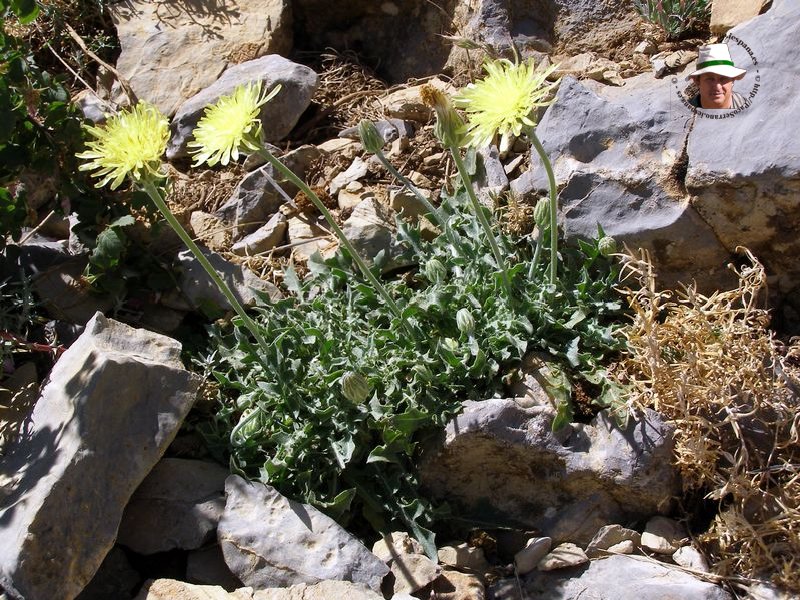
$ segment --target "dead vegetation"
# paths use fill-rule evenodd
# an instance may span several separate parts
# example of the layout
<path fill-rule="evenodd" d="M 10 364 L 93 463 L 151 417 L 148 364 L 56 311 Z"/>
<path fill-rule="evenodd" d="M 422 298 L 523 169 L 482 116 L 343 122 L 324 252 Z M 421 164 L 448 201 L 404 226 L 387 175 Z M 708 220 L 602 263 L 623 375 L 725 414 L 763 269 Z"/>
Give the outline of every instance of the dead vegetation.
<path fill-rule="evenodd" d="M 635 318 L 627 331 L 628 357 L 620 363 L 617 375 L 631 387 L 629 407 L 634 410 L 652 406 L 675 424 L 675 454 L 686 492 L 698 491 L 717 504 L 718 511 L 709 529 L 697 538 L 714 564 L 714 571 L 721 576 L 771 577 L 778 584 L 800 592 L 800 412 L 800 344 L 783 345 L 768 328 L 770 314 L 757 303 L 767 280 L 762 265 L 745 249 L 750 264 L 735 271 L 739 278 L 739 288 L 704 296 L 690 286 L 677 293 L 657 290 L 653 269 L 646 253 L 639 257 L 628 256 L 626 268 L 632 288 L 625 291 Z"/>

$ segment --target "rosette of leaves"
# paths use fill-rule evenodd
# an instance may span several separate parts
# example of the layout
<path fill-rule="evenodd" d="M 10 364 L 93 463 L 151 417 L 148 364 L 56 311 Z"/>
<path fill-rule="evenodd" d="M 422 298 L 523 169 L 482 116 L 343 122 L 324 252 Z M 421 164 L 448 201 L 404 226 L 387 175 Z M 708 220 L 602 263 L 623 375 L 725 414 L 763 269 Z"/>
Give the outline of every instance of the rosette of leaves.
<path fill-rule="evenodd" d="M 634 7 L 644 18 L 660 27 L 666 35 L 668 40 L 675 40 L 680 38 L 685 34 L 707 26 L 711 10 L 711 2 L 707 0 L 633 0 Z"/>
<path fill-rule="evenodd" d="M 550 355 L 564 373 L 562 391 L 578 380 L 597 389 L 600 402 L 608 402 L 603 366 L 618 349 L 621 305 L 613 288 L 618 276 L 611 259 L 602 255 L 593 241 L 561 249 L 563 275 L 554 285 L 548 282 L 548 264 L 533 264 L 530 244 L 496 232 L 502 244 L 517 249 L 517 261 L 508 268 L 513 295 L 506 295 L 486 237 L 462 186 L 452 197 L 445 194 L 440 210 L 465 253 L 455 252 L 448 235 L 426 242 L 415 227 L 398 221 L 398 235 L 421 268 L 415 276 L 384 282 L 402 313 L 402 323 L 343 252 L 324 262 L 318 255 L 309 261 L 310 274 L 302 281 L 290 270 L 284 274 L 288 297 L 262 308 L 263 316 L 255 318 L 270 346 L 265 356 L 241 338 L 241 332 L 213 329 L 213 351 L 202 360 L 219 385 L 219 410 L 204 429 L 213 449 L 237 471 L 270 484 L 289 497 L 315 505 L 344 524 L 369 522 L 377 532 L 385 533 L 400 525 L 408 529 L 434 558 L 433 523 L 447 513 L 419 494 L 416 464 L 421 444 L 461 410 L 464 400 L 482 400 L 503 392 L 503 377 L 513 370 L 528 351 L 537 350 Z M 357 372 L 364 380 L 358 391 L 370 390 L 362 402 L 352 402 L 343 392 L 342 377 Z M 559 425 L 570 417 L 568 392 L 559 396 Z M 472 317 L 467 329 L 464 310 Z"/>

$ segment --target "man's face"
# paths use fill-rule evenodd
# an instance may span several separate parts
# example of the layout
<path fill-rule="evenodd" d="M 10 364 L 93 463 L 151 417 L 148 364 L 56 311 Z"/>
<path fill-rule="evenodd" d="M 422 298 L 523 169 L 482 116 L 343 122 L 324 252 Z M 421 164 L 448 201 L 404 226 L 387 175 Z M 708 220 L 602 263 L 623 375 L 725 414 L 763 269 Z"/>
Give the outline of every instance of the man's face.
<path fill-rule="evenodd" d="M 732 103 L 731 101 L 732 97 L 733 79 L 713 73 L 704 73 L 698 77 L 698 85 L 700 93 L 701 107 L 709 109 L 724 109 L 731 108 Z"/>

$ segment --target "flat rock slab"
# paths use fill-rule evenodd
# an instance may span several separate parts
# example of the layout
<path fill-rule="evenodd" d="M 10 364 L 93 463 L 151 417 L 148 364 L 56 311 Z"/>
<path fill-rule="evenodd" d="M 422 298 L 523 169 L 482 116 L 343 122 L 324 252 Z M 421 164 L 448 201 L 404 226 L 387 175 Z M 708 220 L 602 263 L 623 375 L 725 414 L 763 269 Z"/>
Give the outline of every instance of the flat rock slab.
<path fill-rule="evenodd" d="M 291 49 L 291 33 L 289 9 L 286 0 L 240 0 L 234 3 L 221 3 L 214 0 L 188 0 L 184 2 L 154 2 L 150 0 L 124 0 L 108 6 L 120 40 L 121 52 L 116 67 L 129 82 L 137 96 L 154 104 L 165 114 L 171 115 L 183 101 L 211 84 L 229 67 L 270 53 L 283 54 Z"/>
<path fill-rule="evenodd" d="M 286 587 L 302 583 L 315 584 L 325 580 L 338 580 L 364 584 L 373 590 L 379 591 L 382 579 L 390 571 L 386 564 L 373 554 L 355 537 L 314 507 L 289 500 L 269 486 L 233 475 L 226 482 L 227 504 L 218 528 L 218 536 L 226 562 L 233 573 L 246 585 L 258 589 L 274 587 Z"/>
<path fill-rule="evenodd" d="M 596 599 L 605 598 L 617 600 L 661 600 L 670 599 L 715 600 L 731 600 L 730 594 L 718 586 L 701 580 L 679 569 L 638 557 L 615 556 L 593 561 L 586 565 L 553 571 L 536 571 L 524 579 L 522 586 L 527 600 L 573 600 L 577 598 Z M 519 599 L 518 582 L 512 578 L 493 585 L 491 589 L 494 600 L 515 600 Z"/>
<path fill-rule="evenodd" d="M 125 504 L 176 435 L 181 422 L 194 402 L 198 379 L 184 369 L 180 359 L 181 344 L 170 338 L 117 323 L 97 313 L 87 324 L 84 332 L 56 363 L 33 411 L 29 428 L 21 439 L 8 449 L 0 474 L 4 487 L 0 508 L 0 582 L 28 599 L 72 600 L 91 579 L 114 542 Z"/>

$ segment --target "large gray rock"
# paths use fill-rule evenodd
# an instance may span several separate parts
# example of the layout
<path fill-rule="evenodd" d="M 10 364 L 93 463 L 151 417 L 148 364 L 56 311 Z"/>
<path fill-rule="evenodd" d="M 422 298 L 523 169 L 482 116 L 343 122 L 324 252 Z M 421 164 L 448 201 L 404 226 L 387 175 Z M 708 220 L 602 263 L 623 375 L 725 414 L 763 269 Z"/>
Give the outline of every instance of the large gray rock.
<path fill-rule="evenodd" d="M 198 379 L 182 367 L 178 341 L 112 321 L 98 314 L 89 321 L 83 334 L 58 360 L 32 414 L 29 428 L 22 439 L 10 446 L 2 464 L 3 491 L 0 500 L 0 584 L 29 599 L 72 600 L 90 580 L 114 542 L 124 508 L 132 494 L 169 445 L 194 400 Z"/>
<path fill-rule="evenodd" d="M 732 284 L 733 278 L 725 266 L 731 254 L 692 207 L 684 186 L 681 164 L 688 132 L 686 110 L 675 98 L 670 80 L 658 80 L 646 73 L 627 80 L 623 88 L 605 86 L 597 82 L 565 77 L 560 86 L 557 101 L 547 110 L 536 131 L 553 165 L 559 192 L 559 206 L 565 233 L 569 238 L 595 236 L 599 225 L 610 235 L 634 249 L 645 248 L 650 251 L 663 285 L 695 279 L 705 291 Z M 512 190 L 520 194 L 547 193 L 547 177 L 536 152 L 532 156 L 532 169 L 511 183 Z"/>
<path fill-rule="evenodd" d="M 116 27 L 122 50 L 115 68 L 128 80 L 137 97 L 156 105 L 164 114 L 172 115 L 182 102 L 210 85 L 226 70 L 239 63 L 269 54 L 286 54 L 291 50 L 292 42 L 290 3 L 286 0 L 244 0 L 233 3 L 220 3 L 213 0 L 192 0 L 188 2 L 153 2 L 149 0 L 125 0 L 108 5 Z"/>
<path fill-rule="evenodd" d="M 192 139 L 193 131 L 208 106 L 215 104 L 220 98 L 233 92 L 238 85 L 261 81 L 264 90 L 269 90 L 280 83 L 281 91 L 262 107 L 259 116 L 261 120 L 264 139 L 269 142 L 276 142 L 287 136 L 310 103 L 318 82 L 317 74 L 310 68 L 291 61 L 276 54 L 271 54 L 230 67 L 214 82 L 203 88 L 177 107 L 171 125 L 172 136 L 169 142 L 166 154 L 169 160 L 187 156 L 187 143 Z"/>
<path fill-rule="evenodd" d="M 795 100 L 800 94 L 800 49 L 797 44 L 800 33 L 800 3 L 792 0 L 776 0 L 769 11 L 731 30 L 728 44 L 735 62 L 749 71 L 743 79 L 735 83 L 735 90 L 747 97 L 755 91 L 751 106 L 733 117 L 724 119 L 696 118 L 688 143 L 688 167 L 686 183 L 696 209 L 709 224 L 725 247 L 732 251 L 738 245 L 746 246 L 764 263 L 768 274 L 777 279 L 773 287 L 784 296 L 800 284 L 800 263 L 796 260 L 800 250 L 800 156 L 800 139 L 796 134 L 796 125 L 800 119 L 800 105 Z M 736 40 L 746 43 L 758 62 L 754 65 L 747 52 Z"/>
<path fill-rule="evenodd" d="M 565 51 L 576 54 L 583 51 L 592 50 L 604 52 L 621 38 L 635 35 L 639 26 L 638 14 L 624 3 L 600 2 L 589 0 L 491 0 L 465 1 L 458 3 L 454 16 L 454 30 L 476 42 L 490 46 L 498 53 L 511 54 L 510 45 L 512 41 L 522 57 L 537 56 L 542 52 Z M 455 65 L 460 52 L 455 48 L 447 64 Z"/>
<path fill-rule="evenodd" d="M 614 556 L 593 561 L 587 565 L 554 571 L 535 571 L 523 580 L 522 587 L 526 600 L 571 600 L 579 598 L 585 599 L 644 600 L 690 599 L 695 600 L 731 600 L 731 595 L 720 587 L 697 578 L 677 568 L 638 557 Z M 499 581 L 490 588 L 495 600 L 516 600 L 520 599 L 517 579 Z"/>
<path fill-rule="evenodd" d="M 218 526 L 218 536 L 226 562 L 234 574 L 246 585 L 259 589 L 270 587 L 286 587 L 302 583 L 313 584 L 326 580 L 338 580 L 364 584 L 379 592 L 382 579 L 389 571 L 387 565 L 368 550 L 359 540 L 339 526 L 336 522 L 311 506 L 288 500 L 271 487 L 257 482 L 249 482 L 233 474 L 226 482 L 227 502 L 224 515 Z"/>
<path fill-rule="evenodd" d="M 669 510 L 671 497 L 680 491 L 678 474 L 672 464 L 671 430 L 655 412 L 649 411 L 639 422 L 632 419 L 627 428 L 621 430 L 602 412 L 588 425 L 572 424 L 555 433 L 551 433 L 552 411 L 536 408 L 524 409 L 513 400 L 495 399 L 479 402 L 465 402 L 463 413 L 447 425 L 444 440 L 438 451 L 429 451 L 421 466 L 421 481 L 435 497 L 447 500 L 465 516 L 483 521 L 507 523 L 538 530 L 558 543 L 564 541 L 587 544 L 602 525 L 614 522 L 624 522 Z"/>
<path fill-rule="evenodd" d="M 198 548 L 215 537 L 216 527 L 225 505 L 224 484 L 229 472 L 218 464 L 202 461 L 177 458 L 164 458 L 155 467 L 135 492 L 124 512 L 117 539 L 119 543 L 143 555 L 171 550 L 176 548 L 188 550 Z"/>

